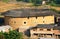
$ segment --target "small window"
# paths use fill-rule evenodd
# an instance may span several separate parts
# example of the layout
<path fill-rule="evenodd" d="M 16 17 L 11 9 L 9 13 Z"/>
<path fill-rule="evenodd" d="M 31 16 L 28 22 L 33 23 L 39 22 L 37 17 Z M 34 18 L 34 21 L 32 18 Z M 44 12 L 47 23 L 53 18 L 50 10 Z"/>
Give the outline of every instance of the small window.
<path fill-rule="evenodd" d="M 28 18 L 29 20 L 29 17 Z"/>
<path fill-rule="evenodd" d="M 37 31 L 37 27 L 36 29 L 33 29 L 33 31 Z"/>
<path fill-rule="evenodd" d="M 45 22 L 44 20 L 43 23 Z"/>
<path fill-rule="evenodd" d="M 51 29 L 47 29 L 47 31 L 51 31 Z"/>
<path fill-rule="evenodd" d="M 35 29 L 32 30 L 35 31 Z"/>
<path fill-rule="evenodd" d="M 43 31 L 43 29 L 40 29 L 40 31 Z"/>
<path fill-rule="evenodd" d="M 40 34 L 39 37 L 43 37 L 43 34 Z"/>
<path fill-rule="evenodd" d="M 44 18 L 46 16 L 43 16 L 43 20 Z"/>
<path fill-rule="evenodd" d="M 26 22 L 23 23 L 26 24 Z"/>
<path fill-rule="evenodd" d="M 36 18 L 37 20 L 37 17 Z"/>
<path fill-rule="evenodd" d="M 37 36 L 39 35 L 35 33 L 33 35 Z"/>

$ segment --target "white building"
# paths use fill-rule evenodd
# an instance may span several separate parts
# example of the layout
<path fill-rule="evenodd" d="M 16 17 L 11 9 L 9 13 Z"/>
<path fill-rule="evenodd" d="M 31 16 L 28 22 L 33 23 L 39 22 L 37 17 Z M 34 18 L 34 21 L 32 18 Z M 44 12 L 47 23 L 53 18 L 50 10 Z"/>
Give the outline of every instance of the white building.
<path fill-rule="evenodd" d="M 8 25 L 2 25 L 4 26 L 0 26 L 0 32 L 3 31 L 4 32 L 8 32 L 10 28 L 11 30 L 12 28 L 12 27 Z"/>

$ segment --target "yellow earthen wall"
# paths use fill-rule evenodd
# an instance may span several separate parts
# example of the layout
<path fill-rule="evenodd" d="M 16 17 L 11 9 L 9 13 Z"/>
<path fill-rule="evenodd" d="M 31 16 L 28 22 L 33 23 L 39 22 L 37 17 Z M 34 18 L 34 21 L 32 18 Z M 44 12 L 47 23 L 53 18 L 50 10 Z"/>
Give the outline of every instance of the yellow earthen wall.
<path fill-rule="evenodd" d="M 26 28 L 29 27 L 36 26 L 37 24 L 53 24 L 54 22 L 54 16 L 45 16 L 44 19 L 41 15 L 41 17 L 37 17 L 37 20 L 36 17 L 29 17 L 29 19 L 27 18 L 17 18 L 5 17 L 5 24 L 8 24 L 14 28 L 19 28 L 21 26 L 25 28 L 26 26 Z M 26 22 L 26 24 L 23 23 Z M 44 23 L 43 22 L 44 20 Z"/>

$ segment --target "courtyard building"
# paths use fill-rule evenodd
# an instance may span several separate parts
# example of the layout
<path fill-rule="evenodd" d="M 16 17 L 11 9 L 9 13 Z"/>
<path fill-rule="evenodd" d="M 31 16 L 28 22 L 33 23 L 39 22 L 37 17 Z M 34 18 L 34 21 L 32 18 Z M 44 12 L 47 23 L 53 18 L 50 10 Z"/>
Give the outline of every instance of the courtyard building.
<path fill-rule="evenodd" d="M 37 26 L 30 29 L 30 31 L 31 37 L 38 38 L 42 38 L 40 39 L 44 38 L 48 39 L 46 38 L 55 39 L 59 39 L 60 37 L 60 28 L 59 30 L 60 26 L 58 26 L 47 24 L 42 25 L 44 24 L 38 24 Z M 59 28 L 58 29 L 58 27 L 59 27 Z"/>
<path fill-rule="evenodd" d="M 54 11 L 46 8 L 41 9 L 33 8 L 32 9 L 26 8 L 22 8 L 20 9 L 9 10 L 9 11 L 3 13 L 2 15 L 4 15 L 5 21 L 5 25 L 9 25 L 13 28 L 11 29 L 18 30 L 20 31 L 18 32 L 22 32 L 26 33 L 24 32 L 29 33 L 25 31 L 29 30 L 31 36 L 32 38 L 34 34 L 36 36 L 39 37 L 45 37 L 49 38 L 47 37 L 51 38 L 56 37 L 58 39 L 60 37 L 60 33 L 58 28 L 56 29 L 54 29 L 55 27 L 60 27 L 60 26 L 58 26 L 58 18 L 57 14 L 58 16 L 57 12 Z M 36 28 L 33 28 L 34 27 Z M 31 30 L 31 28 L 32 28 L 32 29 Z M 56 34 L 56 32 L 57 32 L 57 33 Z"/>

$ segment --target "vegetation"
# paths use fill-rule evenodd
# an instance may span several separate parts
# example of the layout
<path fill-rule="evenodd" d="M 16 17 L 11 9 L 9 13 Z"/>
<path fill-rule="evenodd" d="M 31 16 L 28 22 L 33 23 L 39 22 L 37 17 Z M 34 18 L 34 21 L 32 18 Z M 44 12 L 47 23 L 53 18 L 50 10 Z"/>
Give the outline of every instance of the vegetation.
<path fill-rule="evenodd" d="M 0 2 L 0 12 L 4 12 L 8 10 L 15 9 L 15 8 L 21 8 L 21 7 L 30 7 L 31 6 L 31 7 L 36 7 L 31 5 L 28 5 L 26 6 L 26 5 L 25 6 L 20 4 L 15 4 L 15 3 L 11 4 L 9 3 Z M 59 7 L 55 7 L 57 5 L 54 3 L 52 1 L 54 0 L 50 0 L 49 3 L 46 3 L 50 5 L 48 7 L 50 7 L 51 4 L 51 8 L 55 9 L 60 11 L 60 8 Z M 34 0 L 31 2 L 31 0 L 30 1 L 29 3 L 33 4 L 34 5 L 35 4 L 36 6 L 40 4 L 37 4 L 37 5 L 35 3 L 31 3 L 36 0 Z M 43 7 L 43 6 L 39 6 L 39 8 Z M 23 1 L 23 0 L 18 0 L 18 1 Z M 60 4 L 57 4 L 58 6 L 60 6 Z M 4 16 L 0 16 L 0 17 L 4 17 Z M 29 0 L 26 0 L 28 2 Z M 60 0 L 59 3 L 60 3 Z M 3 0 L 2 1 L 3 1 Z M 40 2 L 41 3 L 41 2 Z M 52 2 L 52 3 L 51 3 Z"/>
<path fill-rule="evenodd" d="M 42 0 L 16 0 L 19 1 L 28 2 L 33 4 L 33 5 L 37 6 L 41 4 Z"/>
<path fill-rule="evenodd" d="M 13 31 L 9 31 L 9 33 L 5 32 L 0 32 L 0 39 L 22 39 L 22 33 L 20 32 L 18 32 L 14 30 Z"/>
<path fill-rule="evenodd" d="M 41 5 L 42 1 L 43 0 L 16 0 L 18 1 L 29 2 L 33 3 L 33 5 L 37 5 L 35 6 Z M 47 0 L 47 4 L 54 6 L 60 6 L 60 0 Z"/>
<path fill-rule="evenodd" d="M 42 4 L 42 0 L 32 0 L 32 2 L 34 6 L 38 6 Z"/>
<path fill-rule="evenodd" d="M 17 1 L 21 1 L 31 3 L 36 6 L 37 6 L 41 5 L 43 0 L 15 0 Z M 60 6 L 60 0 L 47 0 L 47 3 L 45 4 L 48 4 L 52 6 Z M 9 2 L 9 0 L 1 0 L 4 2 Z"/>
<path fill-rule="evenodd" d="M 10 0 L 1 0 L 4 2 L 8 2 Z"/>
<path fill-rule="evenodd" d="M 60 0 L 50 0 L 47 4 L 51 5 L 52 6 L 60 6 Z"/>

